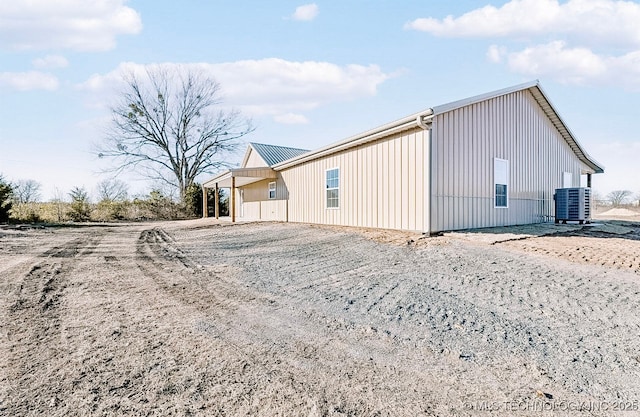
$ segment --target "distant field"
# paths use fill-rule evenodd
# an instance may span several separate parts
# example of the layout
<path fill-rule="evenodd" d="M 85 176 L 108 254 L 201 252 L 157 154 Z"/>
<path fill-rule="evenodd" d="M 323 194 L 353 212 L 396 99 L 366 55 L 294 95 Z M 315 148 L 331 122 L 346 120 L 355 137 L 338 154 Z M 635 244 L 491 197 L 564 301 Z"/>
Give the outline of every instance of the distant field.
<path fill-rule="evenodd" d="M 632 218 L 587 226 L 550 224 L 449 233 L 432 239 L 413 233 L 281 223 L 218 224 L 212 220 L 35 229 L 0 228 L 0 416 L 122 416 L 227 416 L 231 415 L 334 416 L 389 415 L 424 416 L 610 416 L 613 406 L 632 407 L 640 398 L 640 221 Z M 547 407 L 534 413 L 531 407 Z"/>

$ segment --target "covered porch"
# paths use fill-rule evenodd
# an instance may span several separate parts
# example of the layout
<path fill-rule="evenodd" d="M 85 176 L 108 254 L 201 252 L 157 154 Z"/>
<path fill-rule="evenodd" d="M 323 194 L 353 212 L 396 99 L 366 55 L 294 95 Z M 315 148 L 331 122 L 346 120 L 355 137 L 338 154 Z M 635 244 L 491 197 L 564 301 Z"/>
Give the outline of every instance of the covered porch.
<path fill-rule="evenodd" d="M 208 217 L 208 204 L 207 193 L 209 189 L 214 189 L 214 216 L 217 220 L 220 216 L 219 207 L 220 189 L 227 188 L 230 190 L 229 197 L 229 214 L 232 223 L 236 221 L 236 189 L 249 184 L 267 179 L 274 179 L 277 177 L 276 173 L 273 169 L 266 167 L 258 168 L 236 168 L 226 171 L 203 183 L 202 187 L 203 197 L 203 218 Z"/>

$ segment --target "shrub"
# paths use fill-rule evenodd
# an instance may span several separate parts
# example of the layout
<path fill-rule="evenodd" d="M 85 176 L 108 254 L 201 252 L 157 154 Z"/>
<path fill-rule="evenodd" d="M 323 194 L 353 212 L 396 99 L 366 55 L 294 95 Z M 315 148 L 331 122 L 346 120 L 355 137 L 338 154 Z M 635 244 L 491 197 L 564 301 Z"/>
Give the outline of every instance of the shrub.
<path fill-rule="evenodd" d="M 0 222 L 6 222 L 9 220 L 9 216 L 12 206 L 13 189 L 11 184 L 5 180 L 0 174 Z"/>
<path fill-rule="evenodd" d="M 73 221 L 87 221 L 90 219 L 91 209 L 89 202 L 88 195 L 85 189 L 81 187 L 74 187 L 69 194 L 72 200 L 70 207 L 69 215 Z"/>
<path fill-rule="evenodd" d="M 185 192 L 184 199 L 184 209 L 187 216 L 202 216 L 202 190 L 200 184 L 194 183 L 187 188 Z"/>
<path fill-rule="evenodd" d="M 22 222 L 35 223 L 43 221 L 40 214 L 41 210 L 40 204 L 31 202 L 29 203 L 23 203 L 20 202 L 13 204 L 10 215 L 12 219 L 18 222 Z"/>
<path fill-rule="evenodd" d="M 91 220 L 101 221 L 124 220 L 129 218 L 129 214 L 131 203 L 128 201 L 114 201 L 105 199 L 96 204 L 91 213 Z"/>

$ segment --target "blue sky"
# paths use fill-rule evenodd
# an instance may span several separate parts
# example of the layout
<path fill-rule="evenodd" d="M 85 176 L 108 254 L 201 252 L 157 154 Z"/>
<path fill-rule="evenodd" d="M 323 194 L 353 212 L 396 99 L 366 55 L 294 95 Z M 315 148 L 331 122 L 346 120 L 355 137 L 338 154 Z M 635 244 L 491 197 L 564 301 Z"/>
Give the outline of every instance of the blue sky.
<path fill-rule="evenodd" d="M 80 185 L 92 192 L 97 182 L 109 176 L 99 172 L 105 163 L 93 155 L 94 144 L 101 140 L 109 114 L 108 109 L 121 70 L 161 64 L 205 67 L 221 83 L 226 105 L 240 109 L 258 128 L 246 140 L 313 149 L 430 107 L 539 78 L 557 110 L 589 154 L 605 166 L 606 174 L 594 176 L 594 188 L 603 194 L 618 188 L 640 193 L 640 137 L 636 126 L 640 111 L 640 1 L 578 0 L 444 1 L 440 0 L 318 1 L 314 2 L 274 1 L 55 0 L 16 0 L 0 3 L 0 173 L 10 180 L 33 179 L 41 183 L 44 200 Z M 130 174 L 122 178 L 131 184 L 132 193 L 147 191 L 150 185 Z"/>

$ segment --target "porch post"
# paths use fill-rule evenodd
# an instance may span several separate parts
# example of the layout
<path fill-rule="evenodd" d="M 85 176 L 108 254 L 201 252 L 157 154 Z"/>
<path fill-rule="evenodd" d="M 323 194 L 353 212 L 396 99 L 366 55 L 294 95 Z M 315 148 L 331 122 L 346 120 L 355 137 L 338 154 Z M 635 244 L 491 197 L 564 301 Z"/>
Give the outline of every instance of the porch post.
<path fill-rule="evenodd" d="M 207 193 L 207 189 L 203 184 L 202 188 L 203 200 L 202 206 L 203 214 L 202 218 L 207 218 L 208 216 L 208 204 Z"/>
<path fill-rule="evenodd" d="M 218 219 L 219 217 L 219 188 L 218 183 L 215 183 L 214 200 L 215 208 L 214 206 L 215 219 Z"/>
<path fill-rule="evenodd" d="M 236 192 L 235 183 L 235 177 L 232 176 L 231 179 L 230 203 L 230 209 L 231 223 L 235 222 L 235 190 Z"/>

